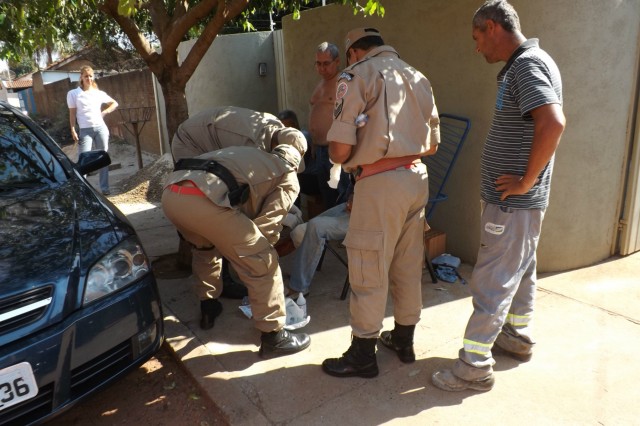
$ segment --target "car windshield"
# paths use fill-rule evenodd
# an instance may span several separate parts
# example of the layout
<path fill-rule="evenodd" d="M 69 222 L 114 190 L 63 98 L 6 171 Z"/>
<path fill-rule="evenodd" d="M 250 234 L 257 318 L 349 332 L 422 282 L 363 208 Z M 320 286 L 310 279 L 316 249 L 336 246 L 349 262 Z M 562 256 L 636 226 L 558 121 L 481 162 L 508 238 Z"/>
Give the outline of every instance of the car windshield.
<path fill-rule="evenodd" d="M 43 143 L 37 138 L 35 134 L 14 115 L 10 113 L 1 113 L 0 118 L 0 191 L 5 191 L 17 189 L 21 189 L 50 184 L 63 179 L 64 172 L 60 164 Z"/>

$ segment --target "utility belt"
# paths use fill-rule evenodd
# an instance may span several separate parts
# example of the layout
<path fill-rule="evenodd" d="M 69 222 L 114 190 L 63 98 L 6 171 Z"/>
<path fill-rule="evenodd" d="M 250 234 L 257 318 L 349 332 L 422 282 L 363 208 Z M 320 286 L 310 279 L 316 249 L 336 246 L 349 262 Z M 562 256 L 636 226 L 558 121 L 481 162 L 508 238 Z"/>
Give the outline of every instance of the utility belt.
<path fill-rule="evenodd" d="M 420 163 L 421 159 L 421 155 L 411 155 L 407 156 L 390 158 L 383 158 L 371 164 L 357 166 L 356 170 L 353 174 L 356 182 L 366 177 L 388 171 L 400 168 L 409 169 L 415 165 Z"/>
<path fill-rule="evenodd" d="M 219 163 L 213 160 L 186 158 L 188 159 L 181 159 L 175 164 L 174 171 L 185 170 L 198 170 L 205 171 L 214 175 L 221 179 L 225 184 L 229 191 L 228 196 L 231 206 L 235 206 L 239 204 L 243 204 L 248 199 L 249 193 L 249 188 L 247 184 L 239 185 L 236 179 L 228 169 Z"/>

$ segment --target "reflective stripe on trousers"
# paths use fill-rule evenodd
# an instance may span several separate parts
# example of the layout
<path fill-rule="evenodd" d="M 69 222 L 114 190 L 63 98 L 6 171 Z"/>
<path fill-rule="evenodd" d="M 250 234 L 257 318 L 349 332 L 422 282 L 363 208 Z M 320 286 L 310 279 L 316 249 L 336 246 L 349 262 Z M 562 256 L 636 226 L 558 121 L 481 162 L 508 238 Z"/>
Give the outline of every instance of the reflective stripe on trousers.
<path fill-rule="evenodd" d="M 536 274 L 536 252 L 544 211 L 540 209 L 514 209 L 483 203 L 481 224 L 482 228 L 481 243 L 476 264 L 472 275 L 470 287 L 474 310 L 468 322 L 464 337 L 464 349 L 461 353 L 461 357 L 466 363 L 479 368 L 485 368 L 495 363 L 490 350 L 506 321 L 512 324 L 520 334 L 531 340 L 531 319 L 534 307 Z"/>

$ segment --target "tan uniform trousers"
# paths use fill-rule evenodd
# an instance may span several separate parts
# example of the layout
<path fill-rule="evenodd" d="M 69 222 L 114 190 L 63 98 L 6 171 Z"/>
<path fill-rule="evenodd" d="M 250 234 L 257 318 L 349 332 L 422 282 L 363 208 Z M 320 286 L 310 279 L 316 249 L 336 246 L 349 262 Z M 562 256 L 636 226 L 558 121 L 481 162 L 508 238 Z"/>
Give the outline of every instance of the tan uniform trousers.
<path fill-rule="evenodd" d="M 425 223 L 424 209 L 428 199 L 428 183 L 424 165 L 410 169 L 394 170 L 363 178 L 356 183 L 348 233 L 344 242 L 347 249 L 351 290 L 350 305 L 352 333 L 355 337 L 374 338 L 378 336 L 385 314 L 388 291 L 392 294 L 395 321 L 402 325 L 415 325 L 419 322 L 422 306 L 421 287 L 424 246 L 423 239 Z"/>
<path fill-rule="evenodd" d="M 208 250 L 193 250 L 192 268 L 196 279 L 196 292 L 201 299 L 218 298 L 222 290 L 220 254 L 229 260 L 240 278 L 246 285 L 256 328 L 263 332 L 279 331 L 285 324 L 286 316 L 282 277 L 277 254 L 273 247 L 262 234 L 251 219 L 238 210 L 219 206 L 202 196 L 177 194 L 165 188 L 162 198 L 162 205 L 165 214 L 187 241 L 199 248 L 216 247 Z"/>

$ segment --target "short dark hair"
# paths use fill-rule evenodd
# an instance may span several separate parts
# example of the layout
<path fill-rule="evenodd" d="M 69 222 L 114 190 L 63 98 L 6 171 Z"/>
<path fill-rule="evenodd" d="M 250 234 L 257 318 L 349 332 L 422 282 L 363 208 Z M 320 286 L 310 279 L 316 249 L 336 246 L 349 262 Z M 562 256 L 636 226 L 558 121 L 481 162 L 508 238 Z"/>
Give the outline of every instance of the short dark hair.
<path fill-rule="evenodd" d="M 368 50 L 369 48 L 374 47 L 381 46 L 385 44 L 381 36 L 367 36 L 358 40 L 351 45 L 350 48 L 355 48 L 364 50 Z"/>
<path fill-rule="evenodd" d="M 486 21 L 491 20 L 500 25 L 507 31 L 511 33 L 521 30 L 519 18 L 517 13 L 512 5 L 505 0 L 487 0 L 475 13 L 473 19 L 473 27 L 483 31 L 486 29 Z"/>
<path fill-rule="evenodd" d="M 288 120 L 292 121 L 294 124 L 293 128 L 299 129 L 299 122 L 296 114 L 294 111 L 287 109 L 281 111 L 277 114 L 277 118 L 281 121 Z"/>

